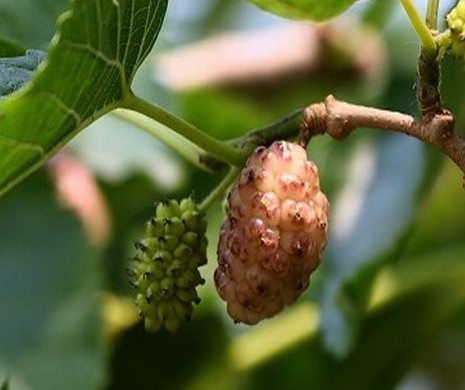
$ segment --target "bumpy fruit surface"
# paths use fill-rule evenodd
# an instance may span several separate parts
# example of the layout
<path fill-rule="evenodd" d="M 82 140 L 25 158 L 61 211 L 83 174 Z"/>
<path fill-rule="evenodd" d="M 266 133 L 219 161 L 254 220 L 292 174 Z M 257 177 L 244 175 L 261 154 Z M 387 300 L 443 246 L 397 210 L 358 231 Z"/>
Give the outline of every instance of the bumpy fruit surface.
<path fill-rule="evenodd" d="M 454 57 L 458 58 L 465 59 L 465 0 L 460 0 L 454 8 L 450 12 L 447 16 L 446 20 L 447 20 L 448 27 L 451 33 L 450 52 Z"/>
<path fill-rule="evenodd" d="M 171 200 L 157 205 L 155 216 L 146 224 L 145 237 L 135 244 L 136 252 L 134 259 L 134 267 L 131 272 L 133 277 L 132 283 L 137 292 L 136 301 L 140 314 L 144 319 L 145 328 L 149 331 L 156 331 L 163 327 L 172 332 L 176 331 L 182 322 L 190 319 L 193 309 L 193 303 L 200 302 L 196 289 L 199 285 L 205 283 L 197 269 L 206 263 L 206 254 L 207 240 L 205 236 L 206 228 L 206 220 L 204 215 L 200 213 L 196 204 L 192 199 L 188 198 L 181 201 Z"/>
<path fill-rule="evenodd" d="M 228 196 L 228 217 L 221 229 L 218 247 L 218 267 L 215 272 L 215 283 L 220 296 L 226 301 L 229 315 L 237 322 L 254 324 L 265 318 L 273 317 L 287 305 L 291 305 L 308 286 L 310 275 L 320 263 L 327 236 L 329 204 L 326 197 L 320 190 L 318 171 L 315 164 L 307 160 L 306 151 L 299 145 L 283 141 L 276 141 L 269 148 L 258 147 L 249 158 L 237 182 Z"/>

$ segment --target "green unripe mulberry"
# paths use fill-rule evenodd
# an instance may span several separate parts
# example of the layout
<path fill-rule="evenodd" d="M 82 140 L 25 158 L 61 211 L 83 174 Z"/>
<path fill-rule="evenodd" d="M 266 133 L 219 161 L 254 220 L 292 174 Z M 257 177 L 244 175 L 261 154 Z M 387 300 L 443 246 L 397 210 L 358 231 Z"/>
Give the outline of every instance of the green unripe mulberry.
<path fill-rule="evenodd" d="M 460 0 L 454 8 L 449 13 L 446 18 L 448 27 L 450 31 L 450 35 L 449 50 L 451 55 L 456 58 L 465 59 L 465 0 Z"/>
<path fill-rule="evenodd" d="M 136 301 L 140 315 L 144 320 L 144 324 L 147 331 L 156 331 L 163 327 L 172 332 L 176 331 L 182 322 L 189 320 L 193 311 L 193 303 L 197 304 L 200 300 L 196 288 L 205 282 L 199 272 L 198 268 L 206 263 L 206 256 L 207 240 L 205 236 L 206 230 L 206 218 L 199 210 L 197 205 L 190 197 L 179 202 L 175 200 L 159 203 L 156 208 L 155 216 L 146 223 L 144 238 L 135 244 L 134 266 L 131 271 L 132 279 L 131 283 L 137 292 Z"/>

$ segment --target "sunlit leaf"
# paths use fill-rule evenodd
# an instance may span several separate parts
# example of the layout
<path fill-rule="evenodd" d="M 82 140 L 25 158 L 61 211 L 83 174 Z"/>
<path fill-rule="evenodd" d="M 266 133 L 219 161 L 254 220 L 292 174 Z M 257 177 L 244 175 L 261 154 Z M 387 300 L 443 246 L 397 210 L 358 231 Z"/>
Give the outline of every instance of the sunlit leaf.
<path fill-rule="evenodd" d="M 50 50 L 46 64 L 28 86 L 3 100 L 0 106 L 0 193 L 5 192 L 43 163 L 52 154 L 59 149 L 78 132 L 102 115 L 115 108 L 129 91 L 134 74 L 153 46 L 161 26 L 167 6 L 167 0 L 90 0 L 73 2 L 72 10 L 61 17 L 58 33 Z"/>
<path fill-rule="evenodd" d="M 298 19 L 306 19 L 318 21 L 326 20 L 343 12 L 358 0 L 327 0 L 323 1 L 319 0 L 248 0 L 266 10 L 287 18 Z"/>

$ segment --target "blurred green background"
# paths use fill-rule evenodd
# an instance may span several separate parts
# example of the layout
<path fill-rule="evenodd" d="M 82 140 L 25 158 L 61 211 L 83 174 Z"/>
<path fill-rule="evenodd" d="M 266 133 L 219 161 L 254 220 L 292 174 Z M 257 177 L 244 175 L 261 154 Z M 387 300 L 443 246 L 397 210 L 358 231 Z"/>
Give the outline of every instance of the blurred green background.
<path fill-rule="evenodd" d="M 310 288 L 296 304 L 277 317 L 252 327 L 234 325 L 216 294 L 212 277 L 216 262 L 217 233 L 225 213 L 219 202 L 209 212 L 209 264 L 200 270 L 208 283 L 199 290 L 202 300 L 191 321 L 174 336 L 166 332 L 146 334 L 136 317 L 126 273 L 134 241 L 153 212 L 153 202 L 170 197 L 181 198 L 193 192 L 199 200 L 209 192 L 225 173 L 203 173 L 149 135 L 109 114 L 86 129 L 43 169 L 0 199 L 0 386 L 11 389 L 353 389 L 465 389 L 465 208 L 462 173 L 435 150 L 402 135 L 361 129 L 342 142 L 323 137 L 311 141 L 308 154 L 319 166 L 322 185 L 332 205 L 330 237 L 323 264 L 312 277 Z M 135 92 L 167 108 L 218 138 L 228 139 L 267 124 L 300 107 L 323 100 L 330 92 L 342 100 L 417 114 L 414 91 L 418 41 L 397 1 L 364 1 L 330 24 L 314 26 L 282 20 L 239 0 L 172 0 L 159 40 L 134 82 Z M 56 17 L 68 7 L 67 1 L 0 0 L 0 34 L 34 48 L 46 48 L 54 33 Z M 447 60 L 443 64 L 442 92 L 445 106 L 456 115 L 458 132 L 465 128 L 464 64 Z M 257 56 L 277 49 L 289 62 L 271 71 L 266 66 L 280 63 L 280 58 L 252 61 L 242 68 L 218 55 L 245 56 L 245 47 Z M 196 44 L 216 37 L 235 37 L 236 44 L 224 52 L 210 51 Z M 283 31 L 284 40 L 273 41 L 270 47 L 253 46 L 254 38 L 277 37 L 276 31 Z M 201 61 L 178 63 L 185 53 L 193 53 Z M 301 38 L 298 53 L 288 51 L 295 41 Z M 442 1 L 442 16 L 454 2 Z M 284 35 L 298 26 L 302 35 Z M 189 70 L 197 85 L 188 88 Z M 201 72 L 211 76 L 200 81 Z"/>

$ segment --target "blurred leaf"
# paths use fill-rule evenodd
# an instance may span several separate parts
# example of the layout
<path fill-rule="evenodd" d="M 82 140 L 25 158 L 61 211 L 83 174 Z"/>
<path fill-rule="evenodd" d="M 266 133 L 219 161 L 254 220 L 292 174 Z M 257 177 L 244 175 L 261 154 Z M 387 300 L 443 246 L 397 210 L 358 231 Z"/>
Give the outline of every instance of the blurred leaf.
<path fill-rule="evenodd" d="M 5 57 L 9 57 L 18 56 L 24 54 L 25 50 L 25 48 L 21 45 L 4 37 L 0 36 L 0 58 Z"/>
<path fill-rule="evenodd" d="M 3 58 L 0 58 L 0 96 L 7 95 L 22 87 L 26 82 L 30 81 L 33 72 L 45 58 L 46 54 L 45 52 L 38 50 L 27 50 L 24 56 Z"/>
<path fill-rule="evenodd" d="M 299 389 L 303 388 L 326 389 L 355 389 L 359 390 L 382 389 L 391 390 L 407 372 L 427 355 L 446 327 L 454 318 L 465 310 L 465 265 L 463 261 L 465 254 L 465 248 L 462 244 L 445 251 L 440 251 L 409 259 L 409 261 L 392 266 L 383 271 L 375 283 L 375 288 L 369 310 L 365 312 L 360 334 L 348 355 L 341 359 L 329 354 L 318 338 L 310 337 L 303 343 L 250 372 L 251 382 L 244 389 L 274 388 Z"/>
<path fill-rule="evenodd" d="M 102 187 L 112 219 L 112 226 L 113 232 L 112 237 L 105 251 L 104 263 L 107 282 L 107 287 L 112 291 L 120 293 L 129 293 L 129 287 L 127 271 L 130 257 L 133 255 L 134 243 L 142 233 L 144 223 L 153 215 L 153 206 L 155 201 L 162 199 L 165 194 L 159 192 L 157 187 L 148 177 L 141 175 L 132 175 L 120 182 L 115 182 L 102 180 Z"/>
<path fill-rule="evenodd" d="M 365 183 L 369 171 L 375 169 L 373 176 L 374 180 L 356 193 L 347 196 L 347 188 L 342 190 L 346 195 L 332 199 L 333 208 L 332 226 L 335 231 L 346 230 L 346 239 L 341 242 L 336 233 L 331 233 L 329 246 L 326 252 L 325 279 L 321 301 L 324 307 L 323 317 L 324 337 L 326 343 L 333 352 L 341 356 L 347 353 L 355 340 L 360 326 L 360 322 L 374 277 L 385 264 L 398 261 L 419 222 L 420 216 L 428 206 L 427 202 L 431 188 L 443 165 L 443 157 L 441 153 L 407 137 L 399 135 L 382 136 L 376 154 L 376 167 L 369 168 L 370 162 L 362 156 L 353 176 L 345 179 L 346 183 L 354 182 Z M 405 94 L 406 86 L 414 83 L 414 66 L 409 67 L 404 64 L 393 63 L 395 67 L 381 106 L 397 111 L 408 112 L 415 115 L 416 109 L 414 94 Z M 335 221 L 335 209 L 343 207 L 338 203 L 345 198 L 348 218 L 340 218 Z M 334 174 L 342 180 L 347 173 L 345 169 Z M 393 48 L 392 61 L 400 54 Z M 409 56 L 415 59 L 417 53 L 411 52 L 404 60 Z M 362 149 L 363 154 L 369 153 L 366 145 Z M 356 209 L 360 211 L 355 222 Z M 348 202 L 350 197 L 355 203 Z M 343 163 L 338 167 L 349 165 Z M 323 175 L 334 175 L 330 172 Z M 350 219 L 355 223 L 349 224 Z M 342 222 L 342 226 L 335 226 Z"/>
<path fill-rule="evenodd" d="M 397 2 L 394 0 L 385 0 L 383 1 L 370 2 L 367 8 L 364 12 L 362 16 L 362 20 L 364 24 L 372 26 L 376 28 L 381 29 L 385 27 L 389 22 L 391 20 L 391 16 L 394 10 Z"/>
<path fill-rule="evenodd" d="M 163 331 L 153 334 L 146 333 L 141 325 L 132 328 L 120 336 L 111 362 L 112 378 L 108 390 L 129 389 L 148 390 L 157 388 L 166 390 L 187 388 L 189 383 L 203 374 L 212 365 L 223 372 L 228 372 L 229 369 L 222 358 L 227 341 L 227 337 L 220 321 L 212 315 L 198 317 L 194 314 L 193 322 L 183 325 L 175 336 Z M 210 389 L 219 389 L 216 381 Z"/>
<path fill-rule="evenodd" d="M 462 61 L 454 60 L 448 57 L 446 57 L 443 61 L 441 69 L 441 96 L 444 102 L 444 106 L 454 114 L 456 129 L 460 134 L 465 135 L 465 106 L 461 92 L 457 85 L 465 85 L 465 70 Z"/>
<path fill-rule="evenodd" d="M 417 229 L 412 232 L 411 239 L 403 256 L 412 256 L 439 250 L 443 248 L 447 248 L 463 242 L 463 233 L 465 230 L 465 211 L 464 190 L 462 186 L 463 174 L 452 162 L 447 162 L 439 177 L 427 198 L 427 203 L 422 206 Z"/>
<path fill-rule="evenodd" d="M 27 87 L 1 101 L 0 134 L 0 193 L 5 192 L 43 163 L 47 158 L 61 147 L 73 136 L 103 114 L 115 108 L 130 88 L 130 84 L 137 69 L 150 51 L 161 27 L 168 0 L 127 0 L 116 2 L 101 0 L 90 0 L 85 2 L 73 2 L 73 9 L 62 17 L 56 42 L 49 53 L 46 65 Z"/>
<path fill-rule="evenodd" d="M 6 378 L 2 384 L 0 388 L 0 390 L 8 390 L 10 389 L 9 384 L 9 378 Z"/>
<path fill-rule="evenodd" d="M 422 168 L 421 147 L 419 143 L 402 136 L 387 136 L 379 138 L 378 143 L 368 142 L 362 143 L 355 152 L 354 159 L 346 172 L 346 185 L 333 204 L 332 225 L 333 229 L 327 250 L 326 266 L 329 271 L 321 300 L 323 306 L 322 323 L 324 339 L 330 350 L 340 356 L 348 353 L 356 335 L 364 304 L 372 280 L 380 266 L 386 261 L 386 256 L 407 231 L 414 214 L 415 197 L 421 182 Z M 366 270 L 359 283 L 355 283 L 358 293 L 347 294 L 346 283 L 363 270 Z"/>
<path fill-rule="evenodd" d="M 145 174 L 163 192 L 174 191 L 185 181 L 184 164 L 154 137 L 142 131 L 134 125 L 121 120 L 113 115 L 108 115 L 95 122 L 78 135 L 70 144 L 74 154 L 86 163 L 100 179 L 110 182 L 121 182 L 129 178 L 134 174 Z"/>
<path fill-rule="evenodd" d="M 358 0 L 328 0 L 324 1 L 318 0 L 248 0 L 261 8 L 281 16 L 294 19 L 307 19 L 317 21 L 322 21 L 338 15 L 348 9 L 348 8 Z"/>
<path fill-rule="evenodd" d="M 356 387 L 360 389 L 391 389 L 400 378 L 426 353 L 440 333 L 456 314 L 465 308 L 465 291 L 463 287 L 465 279 L 465 269 L 462 261 L 465 255 L 464 245 L 418 257 L 394 268 L 378 286 L 380 295 L 386 294 L 388 298 L 362 327 L 358 344 L 349 358 L 340 364 L 337 370 L 338 374 L 331 382 L 330 388 Z"/>
<path fill-rule="evenodd" d="M 209 90 L 197 91 L 186 93 L 182 96 L 182 107 L 183 117 L 190 121 L 200 128 L 205 129 L 212 135 L 223 140 L 237 137 L 242 135 L 246 132 L 266 122 L 267 117 L 256 104 L 251 104 L 250 97 L 244 96 L 237 96 L 227 91 L 215 90 L 211 89 Z"/>
<path fill-rule="evenodd" d="M 81 226 L 73 215 L 57 206 L 53 188 L 43 175 L 34 175 L 25 183 L 0 200 L 0 265 L 2 269 L 0 276 L 0 312 L 9 314 L 2 315 L 0 321 L 0 353 L 11 369 L 12 383 L 15 383 L 16 370 L 21 373 L 21 381 L 25 381 L 35 389 L 95 389 L 104 377 L 104 358 L 103 347 L 100 343 L 100 319 L 97 293 L 100 282 L 100 264 L 86 240 Z"/>
<path fill-rule="evenodd" d="M 340 332 L 340 336 L 347 337 L 347 351 L 341 351 L 342 355 L 348 351 L 358 334 L 361 319 L 366 307 L 367 301 L 374 279 L 385 264 L 395 263 L 405 257 L 406 253 L 417 230 L 421 230 L 424 223 L 424 210 L 428 208 L 427 215 L 431 213 L 431 206 L 429 200 L 431 191 L 430 186 L 441 171 L 443 157 L 438 153 L 424 152 L 425 161 L 423 178 L 415 190 L 413 197 L 413 208 L 411 204 L 411 217 L 406 225 L 398 227 L 401 229 L 397 236 L 387 249 L 372 257 L 367 263 L 363 264 L 341 279 L 340 291 L 336 286 L 334 301 L 330 301 L 340 308 L 333 315 L 339 315 L 339 322 L 332 323 L 329 328 L 334 327 L 333 332 Z M 427 253 L 427 247 L 423 246 L 420 254 Z M 332 337 L 330 332 L 326 337 Z"/>
<path fill-rule="evenodd" d="M 69 0 L 0 0 L 0 34 L 13 40 L 21 43 L 27 47 L 45 49 L 48 45 L 55 31 L 56 20 L 60 14 L 66 10 L 69 5 Z"/>

